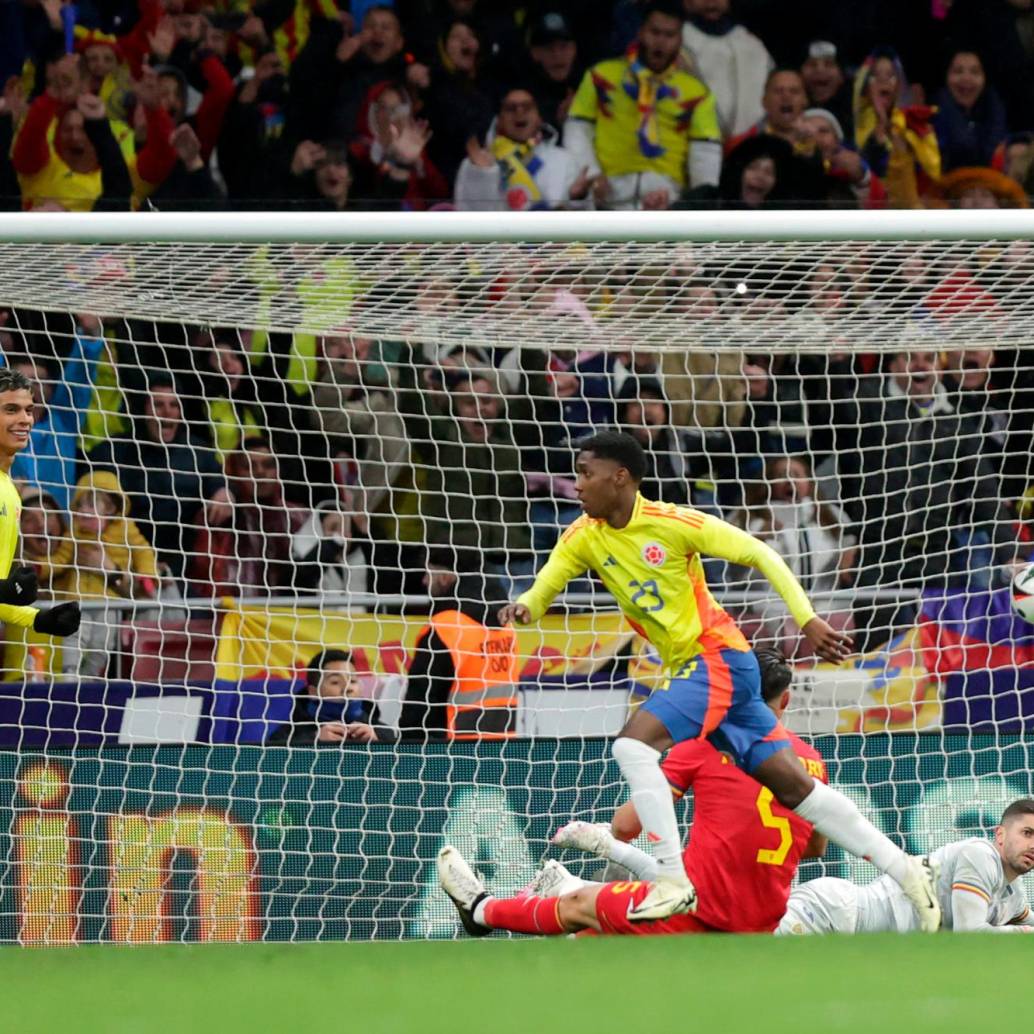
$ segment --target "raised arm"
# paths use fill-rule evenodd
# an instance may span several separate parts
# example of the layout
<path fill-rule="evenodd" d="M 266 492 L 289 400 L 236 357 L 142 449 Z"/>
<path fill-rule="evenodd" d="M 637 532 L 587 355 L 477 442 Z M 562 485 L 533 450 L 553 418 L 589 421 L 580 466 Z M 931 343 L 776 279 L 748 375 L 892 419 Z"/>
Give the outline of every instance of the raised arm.
<path fill-rule="evenodd" d="M 852 645 L 850 637 L 834 629 L 817 615 L 802 587 L 781 557 L 769 546 L 746 532 L 713 516 L 705 515 L 699 527 L 686 531 L 689 547 L 694 550 L 738 564 L 752 567 L 761 572 L 786 603 L 793 617 L 820 657 L 829 662 L 836 663 L 848 656 Z"/>
<path fill-rule="evenodd" d="M 531 588 L 520 595 L 515 603 L 508 604 L 500 610 L 498 620 L 502 625 L 515 621 L 520 624 L 527 624 L 540 618 L 546 611 L 553 600 L 570 581 L 584 573 L 587 566 L 573 543 L 579 531 L 571 527 L 563 534 L 554 547 L 546 563 L 537 575 Z"/>

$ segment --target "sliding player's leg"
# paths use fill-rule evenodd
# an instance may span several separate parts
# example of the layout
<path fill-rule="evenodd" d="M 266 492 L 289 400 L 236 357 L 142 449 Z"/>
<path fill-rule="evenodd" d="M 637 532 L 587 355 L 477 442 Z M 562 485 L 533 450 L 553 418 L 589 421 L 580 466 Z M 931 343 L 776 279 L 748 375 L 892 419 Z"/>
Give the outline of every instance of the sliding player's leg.
<path fill-rule="evenodd" d="M 838 933 L 855 934 L 858 924 L 858 908 L 859 888 L 849 881 L 830 877 L 823 877 L 801 884 L 790 893 L 786 911 L 775 932 L 778 936 Z"/>
<path fill-rule="evenodd" d="M 614 862 L 629 870 L 638 880 L 655 881 L 658 873 L 657 860 L 632 844 L 624 842 L 615 837 L 609 824 L 596 824 L 578 820 L 565 824 L 550 840 L 555 847 L 580 850 Z"/>
<path fill-rule="evenodd" d="M 447 846 L 439 852 L 437 864 L 442 887 L 455 905 L 465 929 L 473 936 L 484 936 L 496 929 L 525 934 L 556 935 L 590 931 L 601 934 L 654 935 L 711 932 L 710 928 L 691 915 L 674 916 L 666 920 L 649 922 L 631 922 L 628 915 L 649 893 L 651 884 L 639 880 L 586 885 L 560 896 L 541 897 L 525 894 L 510 898 L 496 898 L 488 895 L 481 880 L 454 848 Z"/>
<path fill-rule="evenodd" d="M 785 732 L 769 707 L 759 698 L 734 694 L 733 702 L 722 722 L 710 738 L 719 749 L 729 750 L 746 772 L 770 789 L 779 802 L 813 825 L 818 832 L 856 856 L 867 859 L 897 882 L 913 905 L 922 930 L 933 933 L 940 925 L 940 909 L 936 892 L 936 876 L 926 859 L 908 856 L 863 816 L 855 804 L 843 794 L 815 779 L 805 771 L 791 748 Z"/>

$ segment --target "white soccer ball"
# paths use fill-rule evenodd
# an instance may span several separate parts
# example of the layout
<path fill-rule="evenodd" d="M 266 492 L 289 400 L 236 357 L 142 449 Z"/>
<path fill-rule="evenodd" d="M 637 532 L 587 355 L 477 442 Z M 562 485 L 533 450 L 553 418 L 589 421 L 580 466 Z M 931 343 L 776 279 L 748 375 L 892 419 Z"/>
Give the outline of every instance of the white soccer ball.
<path fill-rule="evenodd" d="M 1029 564 L 1014 576 L 1012 588 L 1013 606 L 1014 611 L 1027 622 L 1034 624 L 1034 564 Z"/>

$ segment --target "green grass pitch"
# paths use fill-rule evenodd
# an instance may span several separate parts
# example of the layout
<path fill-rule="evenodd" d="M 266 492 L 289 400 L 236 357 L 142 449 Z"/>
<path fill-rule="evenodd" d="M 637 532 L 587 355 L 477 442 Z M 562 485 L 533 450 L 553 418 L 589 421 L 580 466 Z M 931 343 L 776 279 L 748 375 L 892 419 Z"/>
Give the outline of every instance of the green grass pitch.
<path fill-rule="evenodd" d="M 1034 959 L 1034 941 L 1024 936 L 942 935 L 793 939 L 721 936 L 444 942 L 166 946 L 144 947 L 85 946 L 73 949 L 6 949 L 0 952 L 0 1029 L 19 1034 L 238 1034 L 312 1034 L 319 1032 L 426 1034 L 533 1034 L 538 1031 L 706 1034 L 820 1034 L 853 1031 L 882 1034 L 987 1030 L 996 1020 L 1023 1024 Z"/>

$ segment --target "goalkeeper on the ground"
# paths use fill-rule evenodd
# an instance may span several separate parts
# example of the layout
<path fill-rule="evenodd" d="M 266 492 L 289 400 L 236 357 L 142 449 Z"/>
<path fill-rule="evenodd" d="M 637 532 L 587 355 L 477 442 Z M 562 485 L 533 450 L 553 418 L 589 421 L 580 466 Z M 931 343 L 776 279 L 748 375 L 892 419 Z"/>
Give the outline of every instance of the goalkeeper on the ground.
<path fill-rule="evenodd" d="M 63 603 L 45 610 L 31 606 L 38 596 L 37 576 L 33 567 L 14 563 L 18 542 L 21 501 L 19 493 L 10 476 L 10 470 L 16 455 L 28 446 L 33 423 L 33 403 L 32 382 L 19 372 L 4 367 L 0 369 L 0 621 L 55 636 L 68 636 L 77 631 L 80 623 L 80 611 L 78 602 Z"/>
<path fill-rule="evenodd" d="M 1034 870 L 1034 799 L 1022 798 L 1007 806 L 992 840 L 974 836 L 942 847 L 930 854 L 930 863 L 938 873 L 937 886 L 944 928 L 959 932 L 1034 933 L 1034 922 L 1020 878 Z M 864 886 L 845 880 L 826 877 L 804 883 L 791 893 L 786 912 L 776 932 L 783 935 L 824 933 L 907 932 L 916 929 L 915 912 L 894 881 L 884 876 Z"/>

